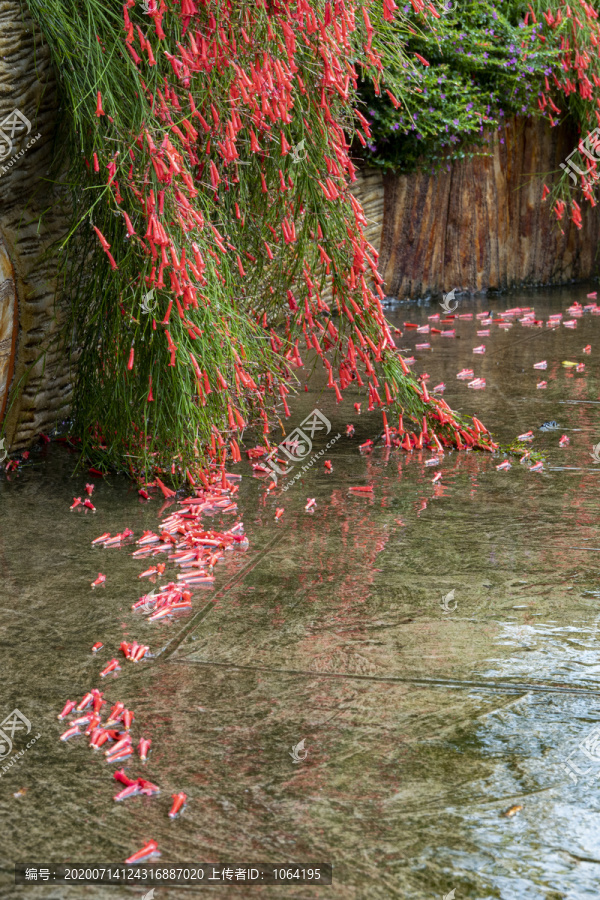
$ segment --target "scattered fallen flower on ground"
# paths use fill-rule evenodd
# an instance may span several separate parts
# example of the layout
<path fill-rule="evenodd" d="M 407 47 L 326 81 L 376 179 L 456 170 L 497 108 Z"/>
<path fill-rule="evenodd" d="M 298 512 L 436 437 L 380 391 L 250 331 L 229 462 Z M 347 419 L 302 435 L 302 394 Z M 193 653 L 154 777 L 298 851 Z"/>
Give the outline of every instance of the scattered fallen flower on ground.
<path fill-rule="evenodd" d="M 160 852 L 156 841 L 151 840 L 141 849 L 125 860 L 125 864 L 132 864 L 142 862 L 148 859 L 153 858 L 160 857 Z"/>
<path fill-rule="evenodd" d="M 104 678 L 105 677 L 112 672 L 119 671 L 121 667 L 118 661 L 113 658 L 106 666 L 102 672 L 100 672 L 100 677 Z"/>
<path fill-rule="evenodd" d="M 173 801 L 171 809 L 168 814 L 170 818 L 174 819 L 181 813 L 186 804 L 187 799 L 187 795 L 182 792 L 172 795 Z"/>

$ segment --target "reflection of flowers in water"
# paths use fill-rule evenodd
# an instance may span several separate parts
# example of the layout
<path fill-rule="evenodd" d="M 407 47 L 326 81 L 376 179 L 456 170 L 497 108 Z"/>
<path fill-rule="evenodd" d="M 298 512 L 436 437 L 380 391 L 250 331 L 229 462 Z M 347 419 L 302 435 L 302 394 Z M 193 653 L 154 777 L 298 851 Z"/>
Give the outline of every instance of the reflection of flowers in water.
<path fill-rule="evenodd" d="M 591 760 L 595 762 L 600 762 L 600 726 L 596 726 L 579 745 L 582 752 Z"/>

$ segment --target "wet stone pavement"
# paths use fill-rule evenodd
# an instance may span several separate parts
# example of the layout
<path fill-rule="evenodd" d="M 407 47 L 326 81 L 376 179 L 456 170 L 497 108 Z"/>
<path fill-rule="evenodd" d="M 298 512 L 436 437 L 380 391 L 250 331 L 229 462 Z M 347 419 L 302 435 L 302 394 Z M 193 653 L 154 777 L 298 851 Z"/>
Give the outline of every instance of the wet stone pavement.
<path fill-rule="evenodd" d="M 77 457 L 57 443 L 36 451 L 19 474 L 0 480 L 0 718 L 18 708 L 40 738 L 0 778 L 1 849 L 0 897 L 115 898 L 145 895 L 150 886 L 14 886 L 14 862 L 118 864 L 150 839 L 157 840 L 165 866 L 182 862 L 334 864 L 332 886 L 210 886 L 216 897 L 441 898 L 454 890 L 456 900 L 597 898 L 600 872 L 600 614 L 598 498 L 600 468 L 591 455 L 600 438 L 600 317 L 584 314 L 571 329 L 491 326 L 489 337 L 477 337 L 478 320 L 457 320 L 455 339 L 406 331 L 396 342 L 416 357 L 414 371 L 430 373 L 429 388 L 443 381 L 449 406 L 478 416 L 504 445 L 531 428 L 534 448 L 547 454 L 543 473 L 532 473 L 514 459 L 510 471 L 496 471 L 503 455 L 447 452 L 438 466 L 425 466 L 432 453 L 377 449 L 361 456 L 358 445 L 381 432 L 381 413 L 356 415 L 350 390 L 339 407 L 326 392 L 301 393 L 288 423 L 290 430 L 317 407 L 343 436 L 287 491 L 270 492 L 244 461 L 237 514 L 206 520 L 226 529 L 242 517 L 250 547 L 219 564 L 214 587 L 195 590 L 191 616 L 152 624 L 130 609 L 149 584 L 136 579 L 147 563 L 131 557 L 132 546 L 110 551 L 91 547 L 91 540 L 106 531 L 154 529 L 176 504 L 163 508 L 157 495 L 147 504 L 123 478 L 98 479 L 93 498 L 98 513 L 68 512 L 90 475 L 72 472 Z M 134 755 L 124 765 L 127 774 L 143 775 L 161 787 L 161 795 L 114 803 L 113 769 L 83 741 L 60 742 L 57 715 L 68 698 L 77 700 L 92 687 L 100 687 L 111 704 L 119 699 L 136 712 L 132 733 L 152 739 L 152 753 L 144 767 Z M 527 306 L 542 320 L 586 298 L 581 286 L 460 303 L 458 314 Z M 97 675 L 125 639 L 148 643 L 156 656 L 101 680 Z M 440 309 L 433 304 L 389 311 L 390 322 L 423 324 Z M 180 819 L 168 819 L 172 792 L 185 791 L 190 801 Z M 487 382 L 485 390 L 473 391 L 455 375 L 467 366 Z M 192 895 L 206 888 L 160 886 L 154 900 Z M 353 495 L 347 488 L 374 483 L 373 495 Z M 303 740 L 306 758 L 294 763 L 290 751 Z M 586 363 L 584 374 L 562 366 L 563 360 Z M 557 419 L 560 431 L 539 432 L 541 423 Z M 89 588 L 99 571 L 107 575 L 104 588 Z M 308 497 L 317 498 L 314 513 L 303 511 Z M 549 368 L 541 373 L 532 366 L 545 358 Z M 14 753 L 29 739 L 15 735 Z M 96 657 L 90 649 L 97 640 L 105 644 Z M 346 437 L 346 423 L 356 425 L 355 437 Z"/>

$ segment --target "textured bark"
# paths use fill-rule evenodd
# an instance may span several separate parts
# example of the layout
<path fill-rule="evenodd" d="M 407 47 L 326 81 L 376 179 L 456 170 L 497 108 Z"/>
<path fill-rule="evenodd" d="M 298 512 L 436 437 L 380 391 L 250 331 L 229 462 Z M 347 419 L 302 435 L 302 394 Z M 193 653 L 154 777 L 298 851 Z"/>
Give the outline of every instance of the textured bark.
<path fill-rule="evenodd" d="M 57 104 L 55 83 L 48 50 L 34 34 L 32 22 L 17 0 L 0 0 L 0 123 L 17 108 L 30 122 L 31 132 L 14 137 L 11 155 L 0 160 L 0 425 L 5 429 L 8 447 L 13 450 L 26 446 L 41 431 L 50 429 L 68 410 L 70 397 L 69 358 L 56 342 L 61 317 L 60 309 L 56 303 L 56 250 L 45 256 L 44 252 L 66 229 L 68 220 L 61 190 L 47 179 L 53 152 Z"/>
<path fill-rule="evenodd" d="M 553 172 L 577 144 L 578 136 L 564 127 L 551 128 L 541 120 L 512 119 L 501 133 L 490 137 L 491 155 L 452 165 L 450 171 L 438 174 L 384 175 L 380 191 L 385 193 L 383 224 L 380 243 L 380 270 L 385 278 L 385 293 L 401 298 L 437 295 L 452 288 L 471 292 L 560 283 L 589 278 L 597 273 L 596 251 L 600 228 L 600 214 L 583 201 L 579 189 L 572 194 L 582 207 L 583 228 L 579 231 L 565 216 L 562 235 L 547 202 L 541 203 L 543 183 L 552 186 L 548 173 Z"/>
<path fill-rule="evenodd" d="M 0 423 L 4 415 L 8 398 L 8 389 L 13 376 L 18 330 L 18 305 L 13 266 L 10 260 L 5 243 L 0 239 Z"/>
<path fill-rule="evenodd" d="M 368 224 L 364 229 L 365 236 L 379 253 L 380 249 L 384 210 L 384 192 L 381 171 L 377 169 L 363 169 L 358 171 L 356 181 L 351 187 L 352 192 L 357 198 L 361 204 Z"/>

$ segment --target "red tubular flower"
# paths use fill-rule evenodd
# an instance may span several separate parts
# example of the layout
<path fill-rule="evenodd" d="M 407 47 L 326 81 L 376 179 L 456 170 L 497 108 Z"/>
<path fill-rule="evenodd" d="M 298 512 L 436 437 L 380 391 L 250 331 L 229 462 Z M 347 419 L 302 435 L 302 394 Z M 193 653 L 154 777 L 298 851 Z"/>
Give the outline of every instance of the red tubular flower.
<path fill-rule="evenodd" d="M 96 226 L 93 226 L 94 230 L 96 233 L 104 250 L 107 251 L 111 248 L 104 236 Z"/>
<path fill-rule="evenodd" d="M 123 213 L 127 229 L 127 233 L 128 237 L 133 237 L 136 233 L 134 229 L 129 216 L 124 210 Z"/>
<path fill-rule="evenodd" d="M 98 117 L 106 115 L 102 107 L 102 101 L 101 92 L 98 90 L 97 95 L 96 116 Z"/>

